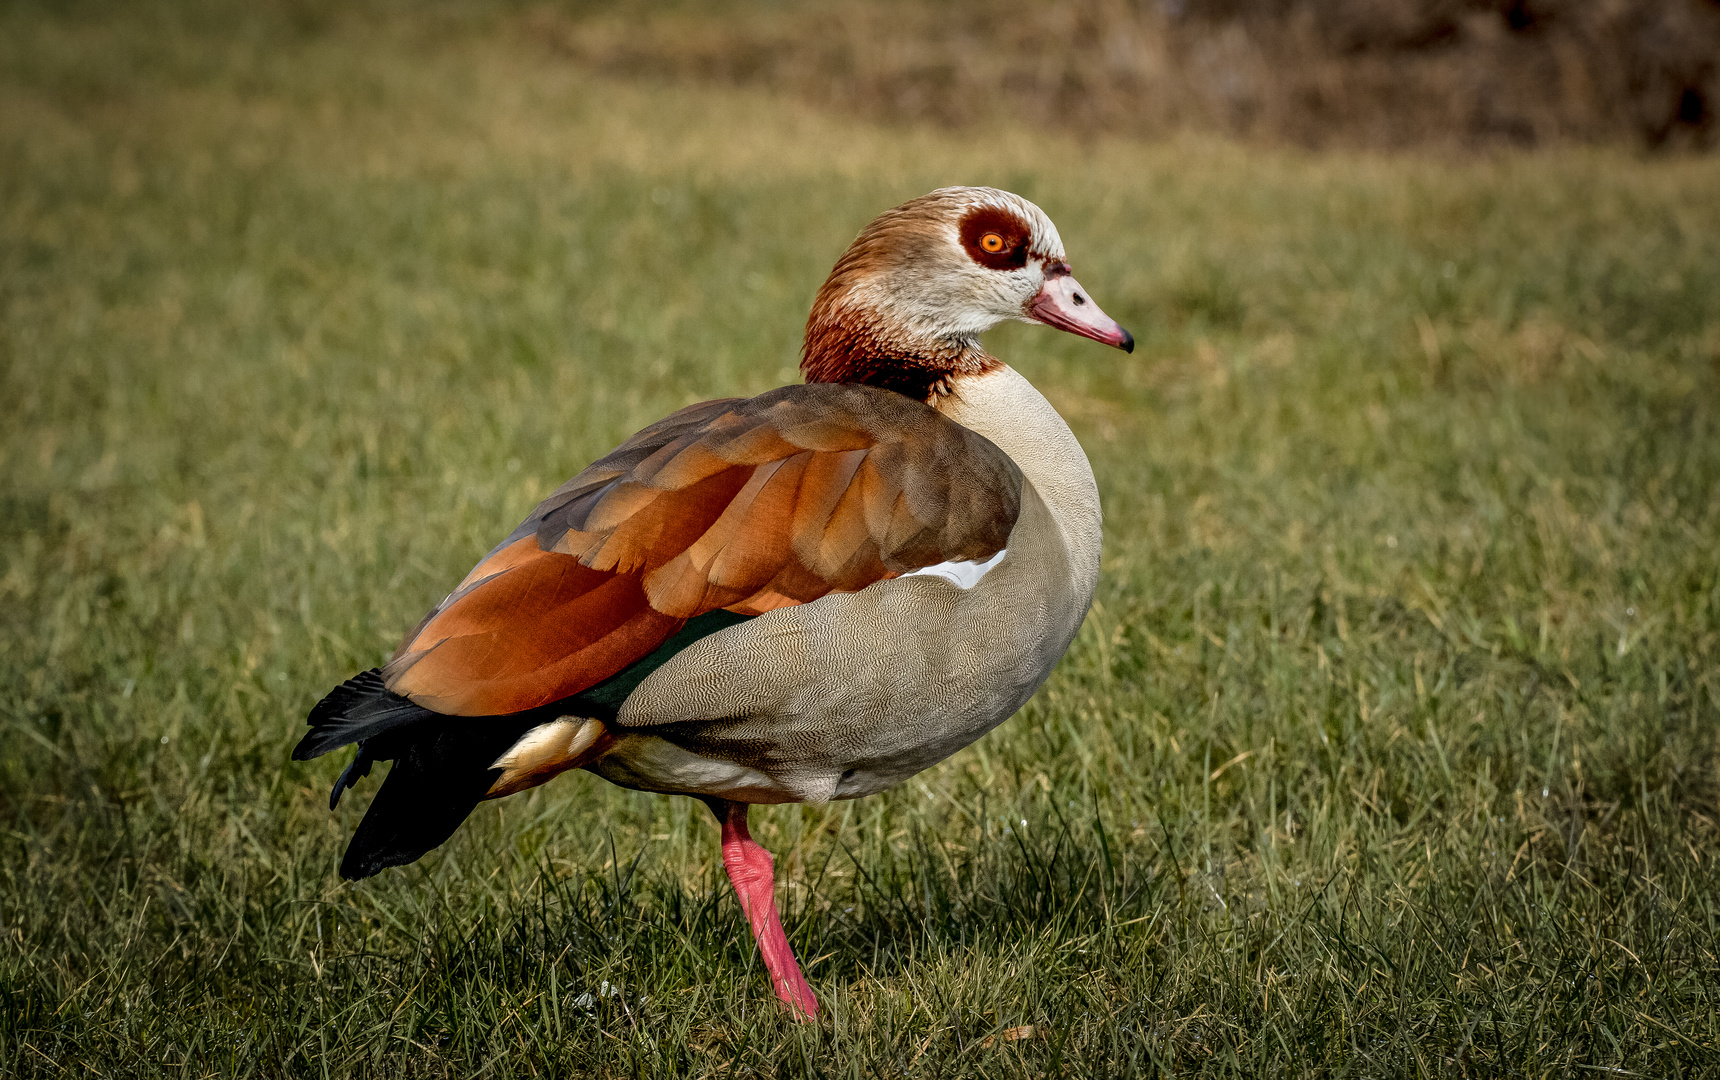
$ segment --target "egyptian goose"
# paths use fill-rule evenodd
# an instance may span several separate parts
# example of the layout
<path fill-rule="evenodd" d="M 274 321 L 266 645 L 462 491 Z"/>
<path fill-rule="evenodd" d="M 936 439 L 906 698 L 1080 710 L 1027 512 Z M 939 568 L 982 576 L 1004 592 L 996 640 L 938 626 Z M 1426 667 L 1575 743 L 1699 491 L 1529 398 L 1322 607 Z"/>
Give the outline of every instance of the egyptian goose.
<path fill-rule="evenodd" d="M 409 633 L 389 663 L 338 686 L 313 709 L 295 760 L 357 742 L 357 756 L 335 782 L 330 807 L 380 759 L 395 762 L 346 849 L 340 873 L 353 880 L 414 860 L 446 840 L 480 801 L 516 793 L 580 767 L 628 788 L 701 797 L 720 819 L 723 860 L 778 996 L 808 1019 L 818 1008 L 779 923 L 771 857 L 747 833 L 749 805 L 851 799 L 881 791 L 960 750 L 1013 714 L 1047 677 L 1083 622 L 1098 579 L 1102 516 L 1091 466 L 1065 422 L 1025 378 L 981 349 L 979 334 L 1007 318 L 1039 322 L 1131 351 L 1133 338 L 1091 301 L 1072 276 L 1055 226 L 1037 206 L 1007 191 L 943 188 L 880 215 L 850 245 L 817 295 L 805 332 L 802 385 L 689 406 L 641 431 L 552 493 Z"/>

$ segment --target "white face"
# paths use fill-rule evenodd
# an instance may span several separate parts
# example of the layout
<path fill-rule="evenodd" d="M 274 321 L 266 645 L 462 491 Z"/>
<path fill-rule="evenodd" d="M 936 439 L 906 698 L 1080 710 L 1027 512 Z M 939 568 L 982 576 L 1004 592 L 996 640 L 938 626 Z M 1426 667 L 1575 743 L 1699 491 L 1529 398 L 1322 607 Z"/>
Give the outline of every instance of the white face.
<path fill-rule="evenodd" d="M 993 188 L 943 188 L 885 213 L 867 227 L 838 264 L 825 288 L 835 290 L 830 309 L 862 313 L 860 321 L 908 354 L 921 347 L 934 351 L 978 349 L 978 335 L 1000 322 L 1011 319 L 1038 322 L 1131 351 L 1134 339 L 1097 307 L 1073 278 L 1056 227 L 1038 207 L 1018 196 Z"/>
<path fill-rule="evenodd" d="M 915 202 L 926 211 L 921 227 L 897 231 L 889 266 L 858 283 L 852 298 L 880 310 L 918 337 L 975 339 L 982 332 L 1009 318 L 1032 321 L 1028 308 L 1050 277 L 1067 271 L 1061 241 L 1054 225 L 1036 205 L 1010 193 L 987 188 L 950 188 L 937 191 Z"/>

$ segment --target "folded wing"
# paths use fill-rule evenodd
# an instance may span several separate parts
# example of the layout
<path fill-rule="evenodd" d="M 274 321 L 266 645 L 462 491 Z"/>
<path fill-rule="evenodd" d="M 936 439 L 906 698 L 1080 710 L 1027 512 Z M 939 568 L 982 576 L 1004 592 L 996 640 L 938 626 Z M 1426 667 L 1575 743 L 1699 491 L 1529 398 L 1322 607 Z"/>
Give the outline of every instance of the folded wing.
<path fill-rule="evenodd" d="M 859 385 L 812 384 L 780 388 L 754 398 L 701 402 L 646 428 L 554 492 L 411 633 L 382 673 L 388 688 L 437 713 L 493 716 L 534 708 L 589 689 L 651 653 L 690 619 L 718 608 L 749 615 L 846 591 L 942 562 L 983 561 L 1004 548 L 1019 511 L 1021 477 L 1013 462 L 989 441 L 916 400 Z"/>

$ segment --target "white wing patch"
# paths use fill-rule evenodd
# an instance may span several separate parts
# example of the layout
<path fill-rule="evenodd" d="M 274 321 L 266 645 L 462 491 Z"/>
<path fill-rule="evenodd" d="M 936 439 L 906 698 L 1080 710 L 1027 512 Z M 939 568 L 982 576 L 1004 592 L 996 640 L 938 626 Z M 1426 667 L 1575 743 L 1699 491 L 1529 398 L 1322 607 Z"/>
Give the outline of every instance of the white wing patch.
<path fill-rule="evenodd" d="M 968 561 L 946 562 L 926 567 L 900 575 L 900 579 L 918 576 L 934 576 L 947 581 L 964 590 L 972 589 L 987 572 L 1001 562 L 1008 553 L 1007 548 L 999 551 L 989 559 L 983 562 Z"/>

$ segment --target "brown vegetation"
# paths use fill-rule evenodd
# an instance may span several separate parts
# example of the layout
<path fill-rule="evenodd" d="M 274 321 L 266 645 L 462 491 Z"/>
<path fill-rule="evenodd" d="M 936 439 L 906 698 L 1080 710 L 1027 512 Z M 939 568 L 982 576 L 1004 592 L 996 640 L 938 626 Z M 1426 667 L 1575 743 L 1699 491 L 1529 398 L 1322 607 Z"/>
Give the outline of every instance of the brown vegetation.
<path fill-rule="evenodd" d="M 1581 142 L 1700 148 L 1714 145 L 1720 108 L 1720 3 L 1715 0 L 1132 0 L 967 0 L 938 4 L 874 2 L 726 8 L 715 14 L 633 7 L 594 14 L 540 8 L 527 24 L 565 53 L 606 72 L 761 86 L 882 118 L 959 124 L 1000 116 L 1086 132 L 1153 135 L 1194 128 L 1312 146 L 1509 145 Z"/>

